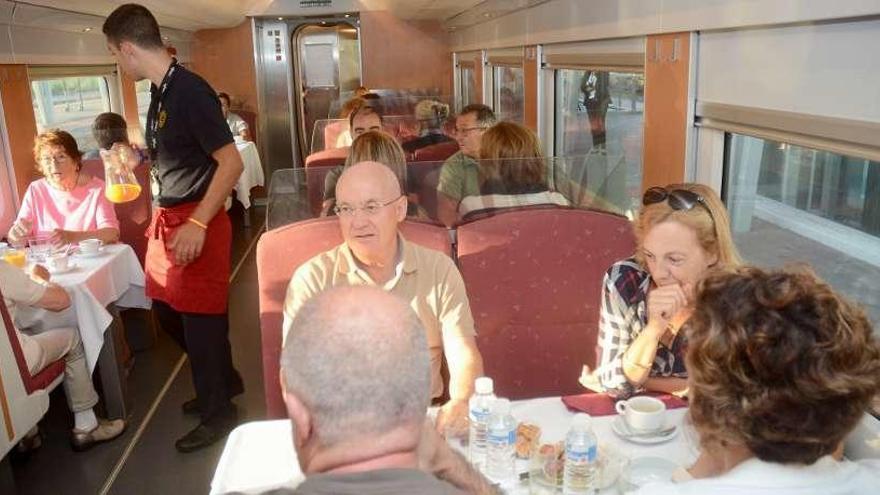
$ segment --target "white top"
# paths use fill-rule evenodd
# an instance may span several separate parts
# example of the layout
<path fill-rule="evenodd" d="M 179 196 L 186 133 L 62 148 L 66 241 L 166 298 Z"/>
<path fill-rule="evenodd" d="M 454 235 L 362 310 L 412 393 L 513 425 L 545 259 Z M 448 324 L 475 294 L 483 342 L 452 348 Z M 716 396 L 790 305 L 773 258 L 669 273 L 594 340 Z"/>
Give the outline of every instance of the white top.
<path fill-rule="evenodd" d="M 838 462 L 826 455 L 811 466 L 795 465 L 787 465 L 765 462 L 754 457 L 742 463 L 727 473 L 718 477 L 687 481 L 680 483 L 650 483 L 634 493 L 638 495 L 731 494 L 803 495 L 812 494 L 835 495 L 872 495 L 880 492 L 880 459 Z"/>
<path fill-rule="evenodd" d="M 248 131 L 248 126 L 246 122 L 237 114 L 230 112 L 227 113 L 226 121 L 233 135 L 234 136 L 238 136 L 244 131 Z"/>

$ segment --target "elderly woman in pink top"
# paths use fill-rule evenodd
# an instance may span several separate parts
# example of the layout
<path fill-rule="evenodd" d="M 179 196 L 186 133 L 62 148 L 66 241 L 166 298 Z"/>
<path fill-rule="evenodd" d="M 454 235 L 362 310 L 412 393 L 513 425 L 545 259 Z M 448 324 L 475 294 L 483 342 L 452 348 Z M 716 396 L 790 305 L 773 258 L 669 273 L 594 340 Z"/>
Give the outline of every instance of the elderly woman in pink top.
<path fill-rule="evenodd" d="M 28 237 L 39 235 L 48 235 L 56 246 L 78 242 L 85 239 L 96 238 L 106 244 L 117 242 L 119 235 L 119 226 L 113 206 L 104 196 L 104 181 L 79 173 L 82 167 L 81 154 L 74 138 L 67 132 L 55 129 L 36 136 L 34 150 L 38 170 L 45 177 L 30 184 L 25 194 L 16 220 L 7 236 L 13 244 L 21 245 L 25 243 Z"/>

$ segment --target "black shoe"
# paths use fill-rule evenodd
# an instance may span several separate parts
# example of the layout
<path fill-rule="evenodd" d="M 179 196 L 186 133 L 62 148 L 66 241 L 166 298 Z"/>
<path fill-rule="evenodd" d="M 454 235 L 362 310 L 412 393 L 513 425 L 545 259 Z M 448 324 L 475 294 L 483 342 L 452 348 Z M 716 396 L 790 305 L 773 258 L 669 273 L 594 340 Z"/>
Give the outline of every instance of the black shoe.
<path fill-rule="evenodd" d="M 225 437 L 237 424 L 237 415 L 234 411 L 225 418 L 214 418 L 206 422 L 202 422 L 198 426 L 176 441 L 175 446 L 178 451 L 184 453 L 193 452 L 209 446 Z"/>

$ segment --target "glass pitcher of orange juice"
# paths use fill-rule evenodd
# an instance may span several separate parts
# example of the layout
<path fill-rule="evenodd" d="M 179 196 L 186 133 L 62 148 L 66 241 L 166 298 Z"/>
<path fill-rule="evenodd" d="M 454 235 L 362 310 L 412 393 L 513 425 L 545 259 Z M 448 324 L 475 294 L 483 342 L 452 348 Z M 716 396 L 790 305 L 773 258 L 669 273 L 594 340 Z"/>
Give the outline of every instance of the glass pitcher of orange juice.
<path fill-rule="evenodd" d="M 109 150 L 101 150 L 100 154 L 105 168 L 105 195 L 110 202 L 117 203 L 122 203 L 134 200 L 138 197 L 141 191 L 141 187 L 134 174 L 134 169 L 140 161 L 136 152 L 129 146 L 118 142 Z"/>

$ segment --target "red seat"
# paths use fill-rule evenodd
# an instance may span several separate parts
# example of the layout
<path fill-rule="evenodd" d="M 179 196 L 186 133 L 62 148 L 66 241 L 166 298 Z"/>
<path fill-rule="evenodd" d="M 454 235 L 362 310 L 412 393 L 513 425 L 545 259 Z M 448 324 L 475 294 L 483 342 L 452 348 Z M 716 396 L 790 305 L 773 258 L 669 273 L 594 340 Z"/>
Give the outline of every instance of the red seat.
<path fill-rule="evenodd" d="M 413 161 L 444 161 L 460 150 L 459 145 L 456 141 L 447 141 L 420 148 L 413 152 Z"/>
<path fill-rule="evenodd" d="M 23 382 L 26 393 L 31 394 L 36 391 L 50 388 L 57 379 L 63 374 L 65 367 L 65 360 L 62 358 L 51 363 L 34 375 L 31 375 L 26 361 L 12 320 L 7 308 L 1 290 L 0 293 L 0 311 L 6 331 L 21 378 Z"/>
<path fill-rule="evenodd" d="M 343 147 L 341 148 L 327 149 L 313 153 L 307 156 L 305 160 L 305 167 L 327 167 L 343 165 L 349 153 L 350 147 Z"/>
<path fill-rule="evenodd" d="M 282 338 L 281 331 L 283 318 L 282 310 L 288 284 L 296 268 L 313 257 L 342 243 L 337 217 L 329 217 L 298 222 L 269 231 L 261 237 L 257 247 L 257 265 L 258 269 L 263 366 L 267 413 L 268 418 L 286 418 L 286 412 L 280 392 L 279 365 Z M 413 242 L 452 255 L 447 228 L 436 225 L 407 220 L 401 224 L 401 231 L 404 237 Z"/>
<path fill-rule="evenodd" d="M 631 255 L 636 244 L 627 218 L 605 213 L 562 208 L 544 208 L 507 211 L 458 226 L 458 263 L 466 285 L 478 333 L 477 340 L 484 362 L 486 374 L 494 379 L 496 394 L 513 399 L 573 394 L 583 391 L 578 381 L 584 363 L 595 368 L 601 285 L 604 273 L 613 262 Z"/>
<path fill-rule="evenodd" d="M 433 161 L 431 162 L 412 162 L 407 164 L 407 191 L 416 195 L 418 204 L 426 211 L 430 218 L 437 219 L 437 189 L 440 173 L 443 163 L 442 161 Z"/>
<path fill-rule="evenodd" d="M 134 170 L 135 175 L 142 188 L 142 192 L 135 200 L 113 205 L 120 225 L 120 242 L 131 245 L 143 267 L 147 246 L 147 239 L 144 235 L 150 223 L 152 212 L 150 185 L 150 161 L 145 159 Z M 104 181 L 104 164 L 99 158 L 95 160 L 83 160 L 82 172 Z"/>

